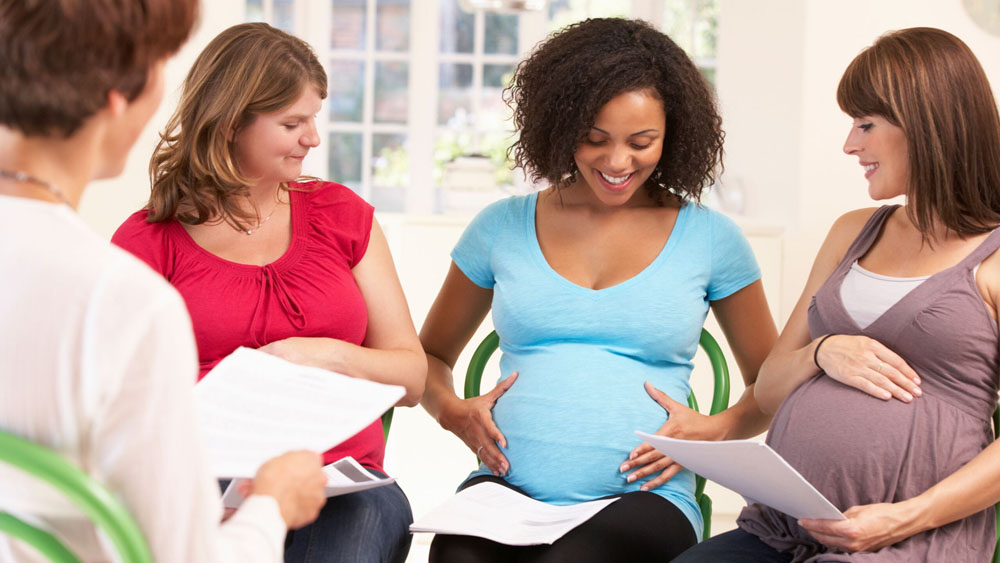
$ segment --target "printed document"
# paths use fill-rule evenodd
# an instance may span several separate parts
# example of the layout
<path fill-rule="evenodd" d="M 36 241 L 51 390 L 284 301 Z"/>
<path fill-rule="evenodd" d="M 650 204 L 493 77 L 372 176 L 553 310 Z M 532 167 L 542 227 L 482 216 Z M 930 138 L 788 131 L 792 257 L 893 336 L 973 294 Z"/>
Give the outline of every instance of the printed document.
<path fill-rule="evenodd" d="M 679 440 L 637 431 L 637 435 L 661 452 L 692 471 L 742 495 L 747 502 L 764 504 L 796 518 L 811 518 L 845 520 L 845 516 L 777 453 L 766 444 L 749 440 L 710 441 Z"/>
<path fill-rule="evenodd" d="M 343 442 L 370 424 L 396 403 L 406 393 L 403 387 L 378 383 L 350 377 L 314 367 L 300 366 L 258 350 L 241 347 L 223 360 L 195 386 L 200 421 L 214 475 L 220 478 L 252 477 L 264 462 L 290 450 L 304 449 L 323 452 Z"/>
<path fill-rule="evenodd" d="M 387 485 L 395 482 L 395 477 L 382 478 L 373 474 L 363 467 L 352 457 L 348 456 L 325 466 L 322 470 L 328 478 L 325 493 L 327 498 Z M 238 490 L 238 484 L 249 479 L 233 479 L 222 496 L 223 503 L 226 508 L 238 508 L 245 498 Z"/>
<path fill-rule="evenodd" d="M 618 499 L 605 499 L 564 506 L 554 505 L 535 500 L 496 483 L 483 482 L 464 489 L 411 525 L 410 532 L 425 532 L 475 536 L 484 538 L 508 545 L 516 546 L 550 544 Z"/>

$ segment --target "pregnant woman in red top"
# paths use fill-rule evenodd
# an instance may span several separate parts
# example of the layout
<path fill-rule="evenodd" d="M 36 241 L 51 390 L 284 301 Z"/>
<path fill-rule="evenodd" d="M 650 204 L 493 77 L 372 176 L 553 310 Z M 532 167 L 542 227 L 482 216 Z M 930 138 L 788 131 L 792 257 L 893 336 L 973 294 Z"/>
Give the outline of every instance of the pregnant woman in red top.
<path fill-rule="evenodd" d="M 257 348 L 300 364 L 318 366 L 351 376 L 406 387 L 401 405 L 415 406 L 423 392 L 426 364 L 383 234 L 373 216 L 373 208 L 348 188 L 335 183 L 301 179 L 303 157 L 320 142 L 314 120 L 326 95 L 326 74 L 307 44 L 264 23 L 236 25 L 217 36 L 197 59 L 186 80 L 180 104 L 151 160 L 153 184 L 149 205 L 126 220 L 112 239 L 162 273 L 184 297 L 194 325 L 202 376 L 239 346 Z M 292 533 L 286 548 L 286 561 L 402 562 L 410 544 L 408 526 L 412 520 L 408 501 L 396 484 L 329 499 L 316 523 Z M 371 471 L 383 474 L 384 438 L 379 420 L 324 455 L 325 463 L 350 455 Z"/>

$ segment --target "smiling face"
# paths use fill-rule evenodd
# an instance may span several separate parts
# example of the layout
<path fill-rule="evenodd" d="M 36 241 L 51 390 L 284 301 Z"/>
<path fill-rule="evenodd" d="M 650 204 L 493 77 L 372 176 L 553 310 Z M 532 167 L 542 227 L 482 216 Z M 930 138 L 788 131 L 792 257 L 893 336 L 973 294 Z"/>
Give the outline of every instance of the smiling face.
<path fill-rule="evenodd" d="M 637 90 L 623 93 L 615 97 L 602 107 L 586 137 L 577 147 L 574 157 L 578 172 L 577 183 L 584 182 L 595 198 L 606 205 L 615 206 L 627 203 L 639 192 L 643 202 L 650 198 L 641 188 L 653 172 L 661 158 L 666 118 L 663 103 L 646 90 Z"/>
<path fill-rule="evenodd" d="M 320 141 L 316 128 L 315 117 L 320 111 L 322 99 L 315 88 L 307 87 L 302 95 L 291 105 L 281 110 L 258 115 L 247 125 L 239 129 L 233 137 L 233 153 L 240 172 L 260 185 L 294 181 L 301 176 L 303 160 L 310 149 L 319 145 Z"/>
<path fill-rule="evenodd" d="M 854 118 L 852 128 L 843 147 L 845 153 L 859 158 L 859 163 L 864 169 L 864 174 L 869 183 L 869 195 L 877 201 L 906 194 L 909 174 L 909 162 L 906 136 L 902 129 L 879 115 Z"/>

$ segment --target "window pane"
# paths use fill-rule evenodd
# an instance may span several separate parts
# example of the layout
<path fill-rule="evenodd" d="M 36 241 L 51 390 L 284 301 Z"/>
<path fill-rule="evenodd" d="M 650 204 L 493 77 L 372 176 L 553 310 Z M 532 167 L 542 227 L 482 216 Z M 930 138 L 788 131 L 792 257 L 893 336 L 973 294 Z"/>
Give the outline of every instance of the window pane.
<path fill-rule="evenodd" d="M 437 136 L 435 140 L 433 177 L 435 185 L 442 185 L 445 178 L 445 165 L 457 157 L 474 152 L 474 144 L 475 140 L 472 133 L 467 131 L 449 131 Z"/>
<path fill-rule="evenodd" d="M 249 22 L 258 21 L 264 21 L 264 15 L 263 0 L 247 0 L 246 4 L 245 21 Z"/>
<path fill-rule="evenodd" d="M 374 119 L 377 122 L 405 123 L 408 118 L 408 64 L 404 62 L 375 62 Z"/>
<path fill-rule="evenodd" d="M 617 17 L 629 17 L 631 13 L 631 0 L 590 0 L 590 12 L 589 17 L 594 18 Z"/>
<path fill-rule="evenodd" d="M 471 117 L 472 103 L 472 88 L 473 68 L 471 64 L 463 63 L 441 63 L 439 67 L 438 124 L 447 124 L 453 127 L 461 127 L 466 125 Z"/>
<path fill-rule="evenodd" d="M 373 134 L 372 147 L 372 170 L 373 184 L 381 186 L 405 186 L 409 184 L 409 153 L 407 149 L 406 134 Z"/>
<path fill-rule="evenodd" d="M 549 7 L 549 23 L 548 28 L 550 32 L 560 29 L 568 25 L 588 18 L 599 17 L 629 17 L 631 12 L 631 0 L 550 0 Z"/>
<path fill-rule="evenodd" d="M 716 43 L 718 23 L 718 7 L 715 0 L 698 0 L 697 15 L 694 31 L 694 42 L 692 55 L 699 58 L 716 58 Z"/>
<path fill-rule="evenodd" d="M 699 70 L 709 83 L 713 86 L 715 85 L 716 74 L 716 70 L 714 67 L 710 68 L 706 67 L 699 67 L 698 71 Z"/>
<path fill-rule="evenodd" d="M 345 60 L 332 60 L 329 67 L 329 76 L 336 78 L 328 82 L 329 94 L 327 100 L 330 110 L 330 120 L 335 121 L 343 121 L 358 122 L 362 121 L 365 77 L 363 61 Z"/>
<path fill-rule="evenodd" d="M 440 4 L 441 23 L 440 28 L 440 50 L 444 53 L 472 53 L 474 45 L 474 15 L 460 9 L 457 0 L 443 0 Z"/>
<path fill-rule="evenodd" d="M 682 48 L 690 55 L 692 51 L 691 37 L 692 21 L 691 0 L 665 0 L 664 17 L 662 30 Z"/>
<path fill-rule="evenodd" d="M 289 33 L 294 32 L 294 0 L 274 0 L 273 5 L 273 14 L 274 26 Z"/>
<path fill-rule="evenodd" d="M 494 167 L 494 180 L 497 186 L 509 185 L 513 183 L 513 171 L 507 159 L 507 150 L 513 143 L 515 137 L 512 132 L 501 132 L 496 132 L 484 134 L 481 139 L 480 148 L 480 153 L 489 158 Z"/>
<path fill-rule="evenodd" d="M 372 185 L 370 203 L 380 211 L 400 212 L 405 211 L 406 197 L 406 188 L 410 181 L 410 169 L 406 135 L 398 134 L 374 134 L 372 141 Z"/>
<path fill-rule="evenodd" d="M 332 0 L 332 14 L 331 47 L 335 49 L 365 50 L 366 17 L 366 0 Z"/>
<path fill-rule="evenodd" d="M 484 52 L 488 54 L 518 54 L 518 24 L 519 20 L 517 15 L 488 13 L 485 16 L 485 37 Z"/>
<path fill-rule="evenodd" d="M 383 51 L 405 51 L 409 49 L 410 11 L 410 0 L 378 0 L 376 22 L 377 27 L 376 36 L 376 49 Z"/>
<path fill-rule="evenodd" d="M 496 122 L 498 125 L 511 116 L 510 112 L 503 100 L 503 90 L 509 83 L 512 77 L 515 66 L 514 64 L 483 64 L 483 81 L 482 98 L 480 102 L 480 111 L 485 118 L 477 120 L 482 128 L 497 128 L 497 126 L 490 125 L 489 122 Z"/>
<path fill-rule="evenodd" d="M 361 184 L 362 133 L 346 133 L 334 132 L 329 135 L 328 154 L 328 168 L 329 178 L 333 181 L 347 185 L 357 186 Z"/>

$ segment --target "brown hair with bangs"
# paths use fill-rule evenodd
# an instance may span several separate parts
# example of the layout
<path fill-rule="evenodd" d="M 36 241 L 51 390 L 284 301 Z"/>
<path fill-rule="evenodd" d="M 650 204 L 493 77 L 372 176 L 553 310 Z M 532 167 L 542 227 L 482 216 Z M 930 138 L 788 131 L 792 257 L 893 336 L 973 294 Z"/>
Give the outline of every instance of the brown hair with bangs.
<path fill-rule="evenodd" d="M 240 172 L 233 154 L 233 134 L 262 114 L 278 111 L 291 105 L 310 87 L 315 88 L 321 98 L 327 96 L 327 79 L 324 69 L 307 43 L 265 23 L 246 23 L 231 27 L 214 38 L 196 60 L 185 80 L 180 102 L 161 137 L 150 162 L 152 190 L 148 206 L 150 223 L 176 219 L 187 224 L 200 224 L 208 221 L 222 220 L 243 231 L 256 214 L 247 212 L 238 200 L 248 194 L 247 186 L 252 182 Z"/>
<path fill-rule="evenodd" d="M 909 28 L 885 34 L 853 60 L 842 77 L 837 92 L 837 100 L 842 110 L 852 117 L 880 116 L 902 129 L 906 138 L 909 164 L 907 214 L 927 240 L 937 222 L 961 236 L 987 232 L 1000 224 L 1000 115 L 985 72 L 968 46 L 952 34 L 935 28 Z"/>
<path fill-rule="evenodd" d="M 63 138 L 71 136 L 92 116 L 108 104 L 108 92 L 115 89 L 131 102 L 144 91 L 150 69 L 158 62 L 173 54 L 186 40 L 198 16 L 198 0 L 0 0 L 0 123 L 29 137 L 57 136 Z"/>

